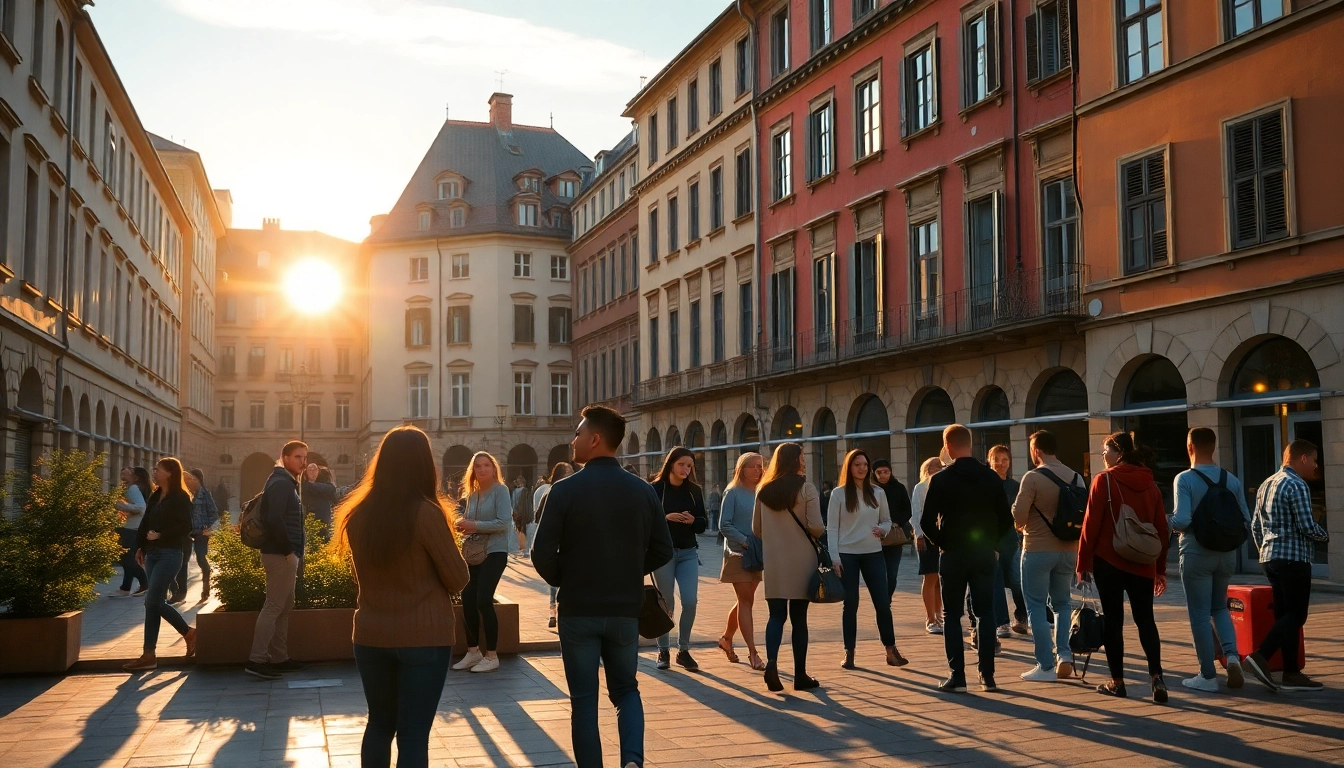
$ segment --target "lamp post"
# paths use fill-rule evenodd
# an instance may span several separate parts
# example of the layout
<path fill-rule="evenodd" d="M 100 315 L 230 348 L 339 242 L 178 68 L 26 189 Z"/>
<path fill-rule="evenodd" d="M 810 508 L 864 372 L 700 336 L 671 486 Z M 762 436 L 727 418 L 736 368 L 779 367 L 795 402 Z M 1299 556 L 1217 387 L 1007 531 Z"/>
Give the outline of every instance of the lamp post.
<path fill-rule="evenodd" d="M 314 378 L 309 372 L 306 363 L 300 365 L 298 371 L 290 375 L 290 382 L 291 394 L 300 411 L 300 440 L 306 442 L 306 404 L 311 396 L 311 386 Z"/>
<path fill-rule="evenodd" d="M 507 414 L 508 406 L 505 404 L 497 404 L 495 420 L 497 425 L 502 431 L 507 419 Z"/>

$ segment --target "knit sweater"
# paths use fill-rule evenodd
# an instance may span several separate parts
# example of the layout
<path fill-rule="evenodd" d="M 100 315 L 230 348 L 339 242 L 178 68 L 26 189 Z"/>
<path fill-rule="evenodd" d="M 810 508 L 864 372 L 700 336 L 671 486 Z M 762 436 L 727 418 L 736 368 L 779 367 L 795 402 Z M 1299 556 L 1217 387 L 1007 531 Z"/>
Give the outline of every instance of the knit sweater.
<path fill-rule="evenodd" d="M 878 503 L 876 507 L 870 505 L 865 501 L 861 492 L 857 493 L 857 504 L 854 512 L 847 509 L 845 488 L 841 485 L 831 495 L 827 521 L 827 548 L 833 561 L 837 561 L 840 554 L 863 554 L 880 552 L 882 548 L 881 539 L 873 536 L 872 529 L 877 526 L 885 536 L 890 531 L 892 524 L 886 495 L 879 486 L 874 488 L 874 496 Z"/>
<path fill-rule="evenodd" d="M 496 482 L 488 491 L 472 493 L 465 501 L 461 510 L 463 517 L 476 522 L 477 533 L 488 535 L 487 554 L 499 552 L 509 553 L 509 532 L 514 529 L 512 518 L 512 497 L 506 486 Z"/>
<path fill-rule="evenodd" d="M 747 547 L 747 536 L 751 534 L 752 516 L 755 503 L 755 492 L 741 486 L 732 486 L 722 498 L 719 526 L 719 532 L 724 538 L 724 556 L 741 556 Z"/>

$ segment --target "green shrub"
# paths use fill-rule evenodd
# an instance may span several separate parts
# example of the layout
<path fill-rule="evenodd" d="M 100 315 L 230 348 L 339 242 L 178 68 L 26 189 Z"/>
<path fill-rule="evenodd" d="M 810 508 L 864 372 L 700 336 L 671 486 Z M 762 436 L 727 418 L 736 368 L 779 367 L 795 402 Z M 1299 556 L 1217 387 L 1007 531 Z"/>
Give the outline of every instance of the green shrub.
<path fill-rule="evenodd" d="M 358 592 L 348 554 L 339 554 L 329 546 L 322 524 L 309 514 L 305 520 L 305 552 L 303 569 L 296 587 L 295 608 L 356 608 Z M 213 568 L 213 585 L 225 611 L 260 610 L 265 600 L 265 576 L 259 551 L 243 544 L 235 527 L 225 517 L 219 529 L 211 536 L 210 557 Z"/>
<path fill-rule="evenodd" d="M 37 462 L 39 471 L 25 482 L 10 474 L 5 484 L 13 489 L 20 506 L 12 520 L 0 513 L 0 603 L 12 617 L 48 617 L 79 610 L 97 598 L 96 585 L 111 578 L 122 551 L 116 531 L 120 521 L 115 507 L 120 491 L 104 492 L 98 473 L 104 459 L 76 450 L 54 450 Z"/>
<path fill-rule="evenodd" d="M 213 587 L 225 611 L 242 611 L 259 610 L 264 602 L 265 590 L 265 576 L 261 564 L 259 551 L 244 544 L 235 526 L 231 524 L 227 513 L 221 513 L 221 524 L 209 538 L 209 559 L 211 563 Z"/>

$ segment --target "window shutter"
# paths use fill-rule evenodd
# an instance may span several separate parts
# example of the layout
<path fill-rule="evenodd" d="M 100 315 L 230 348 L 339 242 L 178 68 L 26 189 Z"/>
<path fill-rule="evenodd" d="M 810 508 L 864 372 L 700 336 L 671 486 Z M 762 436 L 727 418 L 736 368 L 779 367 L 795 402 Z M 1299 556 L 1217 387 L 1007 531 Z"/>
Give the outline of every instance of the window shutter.
<path fill-rule="evenodd" d="M 940 115 L 941 89 L 941 42 L 940 38 L 935 38 L 932 43 L 933 75 L 933 112 L 931 122 L 938 122 Z"/>
<path fill-rule="evenodd" d="M 1026 16 L 1025 23 L 1025 51 L 1027 75 L 1027 82 L 1031 83 L 1041 78 L 1040 69 L 1039 22 L 1040 15 L 1038 11 Z"/>
<path fill-rule="evenodd" d="M 405 314 L 405 346 L 409 347 L 412 346 L 413 339 L 412 334 L 412 329 L 414 314 L 414 310 L 407 310 Z"/>
<path fill-rule="evenodd" d="M 1058 37 L 1060 50 L 1059 59 L 1059 71 L 1071 67 L 1071 42 L 1072 38 L 1071 33 L 1070 8 L 1071 0 L 1057 0 Z"/>
<path fill-rule="evenodd" d="M 1276 111 L 1256 118 L 1259 167 L 1263 175 L 1261 214 L 1263 225 L 1263 240 L 1269 240 L 1287 236 L 1289 232 L 1287 218 L 1287 173 L 1284 146 L 1283 113 Z"/>
<path fill-rule="evenodd" d="M 993 196 L 993 218 L 995 253 L 995 280 L 999 282 L 999 291 L 1001 292 L 1005 289 L 1002 282 L 1005 278 L 1007 270 L 1004 217 L 1004 191 L 996 191 Z"/>
<path fill-rule="evenodd" d="M 1147 193 L 1163 199 L 1158 201 L 1158 205 L 1165 205 L 1165 156 L 1162 152 L 1148 157 L 1145 161 L 1147 180 Z M 1148 221 L 1148 226 L 1152 233 L 1152 240 L 1151 251 L 1153 264 L 1165 263 L 1168 258 L 1168 240 L 1164 210 L 1163 225 L 1160 230 L 1155 226 L 1154 219 L 1150 214 Z"/>
<path fill-rule="evenodd" d="M 874 236 L 874 265 L 875 295 L 876 299 L 874 310 L 877 316 L 876 325 L 880 332 L 884 324 L 885 305 L 884 296 L 885 276 L 884 253 L 884 236 L 880 233 Z"/>
<path fill-rule="evenodd" d="M 471 337 L 471 314 L 469 306 L 462 309 L 462 322 L 463 336 L 462 341 L 465 343 L 470 343 Z"/>
<path fill-rule="evenodd" d="M 987 93 L 995 93 L 1000 87 L 1000 68 L 998 10 L 997 3 L 986 9 L 986 43 L 987 65 Z"/>
<path fill-rule="evenodd" d="M 1124 166 L 1123 172 L 1125 188 L 1125 202 L 1129 203 L 1142 198 L 1144 191 L 1144 170 L 1142 162 L 1133 162 Z"/>
<path fill-rule="evenodd" d="M 909 103 L 911 98 L 909 91 L 909 69 L 911 65 L 911 58 L 907 56 L 901 60 L 899 71 L 898 94 L 900 135 L 904 137 L 909 135 L 908 124 Z"/>
<path fill-rule="evenodd" d="M 1259 205 L 1257 199 L 1255 120 L 1246 120 L 1230 127 L 1230 160 L 1232 168 L 1232 208 L 1234 239 L 1234 247 L 1242 247 L 1257 242 L 1259 233 L 1258 218 Z"/>

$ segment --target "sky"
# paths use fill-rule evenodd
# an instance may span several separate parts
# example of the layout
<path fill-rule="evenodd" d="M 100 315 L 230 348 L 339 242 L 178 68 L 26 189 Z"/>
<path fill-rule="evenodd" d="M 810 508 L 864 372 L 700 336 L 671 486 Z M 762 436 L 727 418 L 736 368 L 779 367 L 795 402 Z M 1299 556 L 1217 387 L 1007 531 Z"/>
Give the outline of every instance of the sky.
<path fill-rule="evenodd" d="M 100 0 L 89 12 L 145 128 L 200 152 L 213 188 L 231 190 L 235 228 L 260 228 L 262 218 L 280 218 L 283 229 L 317 230 L 359 242 L 368 234 L 370 217 L 390 210 L 446 118 L 486 121 L 489 95 L 500 88 L 513 95 L 514 123 L 553 126 L 588 156 L 613 145 L 631 129 L 622 112 L 644 76 L 650 78 L 727 6 L 727 0 L 682 0 L 674 4 L 641 0 L 137 0 Z"/>

